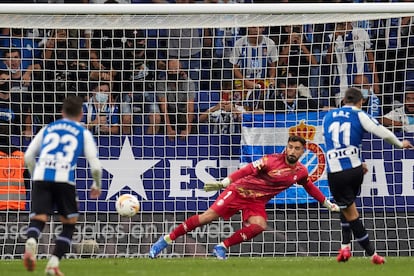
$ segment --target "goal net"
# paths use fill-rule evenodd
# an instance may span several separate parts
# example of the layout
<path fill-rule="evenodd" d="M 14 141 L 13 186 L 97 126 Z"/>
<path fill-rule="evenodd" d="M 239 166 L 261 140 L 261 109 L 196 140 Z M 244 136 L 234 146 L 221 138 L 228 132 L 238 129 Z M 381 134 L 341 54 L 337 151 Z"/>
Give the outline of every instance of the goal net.
<path fill-rule="evenodd" d="M 80 160 L 76 174 L 80 213 L 69 257 L 146 257 L 152 243 L 190 216 L 205 211 L 215 200 L 217 193 L 202 191 L 205 182 L 223 178 L 242 165 L 255 160 L 264 154 L 283 151 L 289 134 L 295 133 L 306 138 L 309 143 L 301 162 L 307 166 L 311 177 L 326 196 L 330 197 L 326 176 L 325 155 L 320 123 L 326 111 L 339 105 L 345 89 L 350 86 L 361 88 L 365 96 L 364 110 L 385 123 L 401 138 L 412 139 L 414 98 L 407 92 L 414 91 L 413 51 L 414 35 L 413 23 L 414 3 L 388 4 L 271 4 L 111 5 L 0 5 L 1 34 L 0 39 L 0 172 L 0 259 L 21 258 L 29 219 L 31 182 L 23 171 L 20 151 L 24 152 L 31 138 L 42 126 L 59 118 L 62 100 L 69 95 L 80 95 L 85 101 L 83 121 L 95 135 L 103 168 L 103 193 L 98 200 L 90 200 L 88 193 L 92 180 L 85 160 Z M 376 137 L 366 136 L 362 148 L 362 155 L 369 168 L 357 202 L 358 209 L 379 253 L 389 256 L 413 256 L 414 224 L 413 152 L 393 148 Z M 341 238 L 339 216 L 324 209 L 299 186 L 294 185 L 267 204 L 268 228 L 253 240 L 230 248 L 230 256 L 333 256 L 340 247 Z M 202 227 L 177 240 L 161 257 L 209 256 L 213 246 L 229 236 L 243 225 L 238 214 L 229 220 L 221 220 Z M 132 193 L 140 199 L 141 211 L 132 218 L 121 218 L 115 211 L 115 199 L 122 193 Z M 57 215 L 53 216 L 39 239 L 39 257 L 47 257 L 61 228 Z M 352 244 L 356 255 L 365 254 L 357 244 Z"/>

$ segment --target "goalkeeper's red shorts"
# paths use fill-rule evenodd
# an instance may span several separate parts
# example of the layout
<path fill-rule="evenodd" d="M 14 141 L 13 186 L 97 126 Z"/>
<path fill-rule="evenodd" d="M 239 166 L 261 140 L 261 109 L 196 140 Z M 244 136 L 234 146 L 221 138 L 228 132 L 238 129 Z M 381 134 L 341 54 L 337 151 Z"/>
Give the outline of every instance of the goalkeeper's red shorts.
<path fill-rule="evenodd" d="M 265 210 L 265 206 L 268 200 L 262 200 L 250 198 L 242 197 L 237 191 L 226 189 L 219 196 L 216 200 L 210 207 L 212 209 L 224 219 L 228 219 L 241 210 L 242 212 L 242 220 L 247 221 L 249 217 L 254 216 L 260 216 L 267 220 L 267 214 Z"/>

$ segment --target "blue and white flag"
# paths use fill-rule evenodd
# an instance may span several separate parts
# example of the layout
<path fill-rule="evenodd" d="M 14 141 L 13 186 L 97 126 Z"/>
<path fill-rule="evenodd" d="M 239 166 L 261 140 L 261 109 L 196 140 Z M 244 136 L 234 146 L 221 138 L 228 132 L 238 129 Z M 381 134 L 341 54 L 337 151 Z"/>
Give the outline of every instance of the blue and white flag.
<path fill-rule="evenodd" d="M 322 120 L 326 112 L 297 112 L 295 113 L 289 113 L 243 114 L 241 149 L 241 164 L 243 165 L 256 160 L 267 154 L 283 152 L 287 143 L 288 137 L 293 134 L 302 136 L 307 140 L 306 151 L 300 160 L 308 169 L 310 177 L 323 193 L 328 197 L 330 196 L 325 169 L 326 165 L 325 160 L 325 155 L 324 142 L 322 134 Z M 290 204 L 316 202 L 313 198 L 307 194 L 303 187 L 295 185 L 276 196 L 272 203 L 281 204 Z"/>

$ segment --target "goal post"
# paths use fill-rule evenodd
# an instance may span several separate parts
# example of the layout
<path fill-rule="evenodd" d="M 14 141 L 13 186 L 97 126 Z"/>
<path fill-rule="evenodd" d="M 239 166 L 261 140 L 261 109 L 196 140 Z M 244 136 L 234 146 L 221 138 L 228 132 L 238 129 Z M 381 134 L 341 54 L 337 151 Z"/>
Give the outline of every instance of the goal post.
<path fill-rule="evenodd" d="M 106 28 L 110 29 L 121 28 L 171 28 L 171 22 L 174 22 L 174 28 L 227 27 L 236 26 L 241 27 L 267 25 L 288 25 L 314 23 L 329 23 L 341 21 L 345 19 L 349 21 L 367 20 L 381 18 L 388 18 L 396 16 L 409 16 L 414 12 L 414 6 L 410 3 L 311 3 L 300 4 L 198 4 L 171 6 L 170 4 L 141 4 L 137 5 L 125 4 L 95 4 L 91 5 L 77 4 L 51 4 L 43 5 L 1 4 L 0 19 L 8 26 L 27 28 L 49 28 L 52 21 L 55 28 Z"/>
<path fill-rule="evenodd" d="M 307 166 L 311 178 L 327 197 L 331 198 L 326 179 L 325 152 L 321 131 L 321 121 L 327 109 L 334 108 L 346 87 L 353 85 L 362 88 L 367 97 L 366 111 L 378 118 L 404 104 L 406 91 L 414 88 L 414 53 L 411 49 L 414 45 L 414 3 L 323 4 L 89 4 L 0 4 L 0 111 L 1 143 L 8 141 L 23 152 L 30 141 L 22 132 L 36 132 L 45 124 L 59 118 L 62 98 L 74 94 L 85 98 L 85 124 L 91 123 L 103 168 L 103 193 L 99 200 L 88 199 L 88 187 L 92 182 L 86 161 L 81 158 L 76 172 L 80 214 L 69 258 L 94 257 L 146 257 L 151 244 L 190 216 L 205 211 L 215 200 L 217 193 L 202 191 L 205 182 L 223 178 L 244 164 L 255 160 L 264 154 L 283 151 L 289 135 L 293 133 L 303 136 L 309 142 L 301 162 Z M 393 148 L 378 138 L 367 135 L 363 141 L 362 156 L 369 167 L 356 205 L 379 253 L 389 256 L 414 256 L 414 198 L 414 153 Z M 267 204 L 268 228 L 258 237 L 230 249 L 230 256 L 334 256 L 340 247 L 341 236 L 338 214 L 330 213 L 307 195 L 303 188 L 294 185 Z M 221 220 L 197 229 L 176 241 L 161 257 L 182 257 L 209 256 L 213 246 L 229 236 L 243 225 L 238 214 L 229 220 Z M 0 259 L 22 258 L 25 234 L 29 219 L 30 181 L 26 179 L 25 208 L 0 209 Z M 167 129 L 161 106 L 164 102 L 176 120 L 191 118 L 181 111 L 181 105 L 193 105 L 189 112 L 192 116 L 192 134 L 171 135 Z M 132 193 L 140 199 L 141 211 L 131 219 L 119 217 L 115 210 L 115 199 L 123 193 Z M 47 257 L 61 228 L 56 216 L 45 227 L 39 243 L 39 258 Z M 19 168 L 0 165 L 0 203 L 14 200 L 9 188 Z M 250 48 L 237 42 L 246 37 L 249 28 L 256 28 L 268 44 Z M 186 97 L 169 97 L 170 83 L 178 85 L 185 81 Z M 413 139 L 411 120 L 405 127 L 392 129 L 401 138 Z M 181 60 L 181 73 L 174 77 L 168 70 L 168 60 Z M 363 256 L 363 250 L 354 242 L 354 255 Z M 286 99 L 289 92 L 301 97 L 300 101 Z M 234 73 L 234 64 L 246 76 L 242 79 Z M 96 124 L 97 115 L 105 117 L 105 123 Z M 110 99 L 96 104 L 110 90 Z"/>

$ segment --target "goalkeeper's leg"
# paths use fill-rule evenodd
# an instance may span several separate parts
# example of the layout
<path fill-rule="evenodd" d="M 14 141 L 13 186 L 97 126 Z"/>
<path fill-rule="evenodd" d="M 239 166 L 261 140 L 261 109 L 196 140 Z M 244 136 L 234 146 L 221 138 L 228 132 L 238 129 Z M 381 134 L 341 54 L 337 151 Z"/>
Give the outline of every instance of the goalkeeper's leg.
<path fill-rule="evenodd" d="M 153 245 L 150 249 L 149 256 L 150 258 L 154 258 L 158 256 L 171 242 L 175 240 L 179 237 L 193 230 L 198 227 L 209 223 L 219 218 L 219 215 L 212 209 L 210 208 L 201 215 L 196 215 L 192 216 L 185 221 L 173 230 L 169 234 L 159 238 L 159 240 L 155 243 Z"/>
<path fill-rule="evenodd" d="M 247 224 L 232 235 L 228 238 L 219 244 L 214 247 L 213 254 L 219 259 L 223 260 L 227 258 L 226 255 L 228 248 L 232 246 L 251 239 L 253 238 L 265 230 L 267 226 L 266 219 L 260 216 L 253 216 L 249 218 L 249 219 Z"/>

